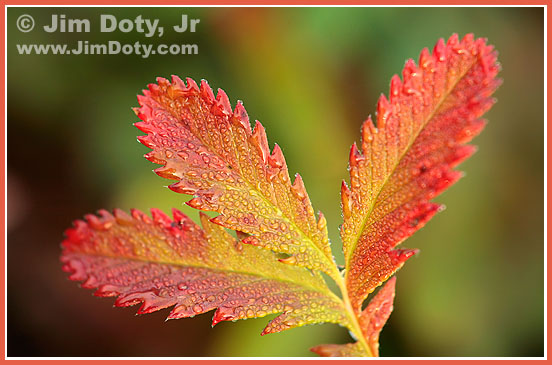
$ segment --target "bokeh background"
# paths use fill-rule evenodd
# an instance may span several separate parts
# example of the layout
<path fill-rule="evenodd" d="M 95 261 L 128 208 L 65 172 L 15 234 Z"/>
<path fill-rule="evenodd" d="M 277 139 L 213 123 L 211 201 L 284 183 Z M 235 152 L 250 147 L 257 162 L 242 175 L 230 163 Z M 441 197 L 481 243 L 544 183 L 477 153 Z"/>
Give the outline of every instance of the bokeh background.
<path fill-rule="evenodd" d="M 113 299 L 100 299 L 68 280 L 59 263 L 60 243 L 72 220 L 102 208 L 180 208 L 196 219 L 198 213 L 181 204 L 188 199 L 163 187 L 169 183 L 151 172 L 156 167 L 141 156 L 149 150 L 136 141 L 139 131 L 131 125 L 137 120 L 130 108 L 137 105 L 136 94 L 158 76 L 177 75 L 209 80 L 212 87 L 225 89 L 232 102 L 243 100 L 251 118 L 263 121 L 271 145 L 277 141 L 285 153 L 291 174 L 300 171 L 315 207 L 326 214 L 336 257 L 342 261 L 338 228 L 341 221 L 339 193 L 341 179 L 346 178 L 349 146 L 360 139 L 360 123 L 373 111 L 380 92 L 388 93 L 390 76 L 401 71 L 407 57 L 416 59 L 423 46 L 431 48 L 439 37 L 472 32 L 478 37 L 486 37 L 499 50 L 504 84 L 496 93 L 498 102 L 486 116 L 491 122 L 475 141 L 480 151 L 461 166 L 467 176 L 435 200 L 449 207 L 402 245 L 422 249 L 398 274 L 395 310 L 381 336 L 381 356 L 543 356 L 544 314 L 544 143 L 543 8 L 453 8 L 8 8 L 8 118 L 7 295 L 8 356 L 312 356 L 307 348 L 321 343 L 349 341 L 347 331 L 333 324 L 310 326 L 263 337 L 259 336 L 267 318 L 210 326 L 211 312 L 191 319 L 164 322 L 168 310 L 135 318 L 136 308 L 112 308 Z M 199 55 L 176 56 L 107 56 L 17 55 L 16 43 L 71 43 L 76 40 L 199 44 Z M 106 12 L 119 18 L 158 18 L 166 30 L 163 38 L 146 38 L 138 33 L 99 33 L 98 15 Z M 92 20 L 92 33 L 46 33 L 38 29 L 23 34 L 14 27 L 18 15 L 31 14 L 39 26 L 47 24 L 53 13 Z M 178 24 L 182 13 L 201 20 L 196 33 L 176 34 L 168 26 Z"/>

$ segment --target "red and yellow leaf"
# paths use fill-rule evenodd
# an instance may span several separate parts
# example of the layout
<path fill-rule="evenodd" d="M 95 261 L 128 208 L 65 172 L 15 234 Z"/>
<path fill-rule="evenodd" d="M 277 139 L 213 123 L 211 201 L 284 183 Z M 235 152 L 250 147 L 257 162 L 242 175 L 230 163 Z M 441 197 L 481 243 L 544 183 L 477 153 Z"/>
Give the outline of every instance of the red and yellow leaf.
<path fill-rule="evenodd" d="M 179 181 L 169 186 L 174 191 L 196 196 L 186 204 L 198 209 L 221 213 L 212 221 L 227 228 L 251 234 L 243 242 L 290 255 L 284 262 L 324 271 L 335 279 L 338 275 L 329 244 L 325 219 L 321 213 L 317 220 L 300 175 L 291 183 L 284 156 L 277 144 L 271 154 L 264 129 L 258 121 L 252 132 L 247 114 L 240 101 L 232 112 L 227 95 L 220 89 L 216 98 L 206 81 L 202 81 L 200 89 L 192 79 L 187 79 L 187 86 L 180 78 L 173 76 L 172 83 L 162 78 L 158 78 L 158 84 L 150 84 L 143 96 L 139 96 L 140 108 L 135 110 L 142 122 L 135 123 L 137 127 L 148 135 L 138 137 L 142 143 L 153 150 L 145 156 L 149 160 L 164 166 L 155 170 L 158 175 Z"/>
<path fill-rule="evenodd" d="M 350 188 L 344 183 L 342 189 L 342 202 L 344 217 L 341 233 L 346 261 L 346 279 L 348 291 L 354 310 L 358 313 L 366 296 L 394 273 L 415 251 L 394 248 L 421 227 L 440 209 L 440 205 L 429 201 L 458 180 L 462 174 L 453 168 L 474 153 L 475 147 L 465 144 L 483 129 L 485 123 L 480 117 L 495 103 L 491 96 L 500 83 L 496 76 L 499 70 L 494 49 L 483 39 L 474 40 L 472 35 L 467 35 L 461 42 L 454 34 L 446 44 L 440 39 L 431 55 L 426 48 L 421 53 L 418 66 L 413 60 L 407 61 L 403 71 L 403 81 L 396 74 L 391 81 L 389 101 L 382 95 L 378 103 L 376 124 L 370 118 L 363 124 L 361 151 L 353 144 L 350 156 Z"/>
<path fill-rule="evenodd" d="M 67 230 L 61 259 L 64 263 L 64 270 L 71 273 L 70 279 L 81 281 L 84 288 L 98 288 L 95 294 L 99 296 L 117 296 L 116 306 L 128 306 L 142 303 L 138 313 L 148 313 L 169 307 L 174 307 L 168 316 L 169 319 L 189 317 L 216 309 L 213 319 L 213 325 L 221 321 L 260 317 L 275 313 L 283 313 L 268 324 L 262 334 L 272 333 L 307 324 L 326 322 L 348 324 L 341 300 L 330 291 L 320 276 L 302 268 L 279 263 L 271 251 L 248 245 L 243 245 L 219 226 L 210 222 L 207 216 L 201 214 L 203 230 L 177 209 L 173 211 L 174 220 L 158 210 L 152 209 L 153 219 L 139 211 L 133 210 L 131 216 L 117 209 L 113 215 L 105 211 L 99 211 L 100 216 L 86 215 L 86 221 L 76 221 L 74 227 Z"/>
<path fill-rule="evenodd" d="M 307 324 L 329 322 L 346 326 L 357 342 L 339 345 L 320 345 L 311 350 L 323 356 L 378 356 L 379 335 L 393 308 L 395 277 L 388 281 L 362 311 L 363 302 L 374 289 L 386 281 L 416 250 L 395 248 L 424 225 L 442 206 L 430 201 L 462 176 L 454 167 L 474 153 L 475 147 L 466 144 L 484 128 L 484 121 L 480 117 L 495 103 L 491 96 L 500 83 L 496 76 L 499 70 L 494 48 L 468 34 L 461 42 L 454 34 L 446 44 L 441 38 L 431 54 L 424 48 L 417 66 L 411 59 L 405 64 L 402 80 L 397 76 L 392 77 L 389 100 L 382 95 L 378 103 L 376 124 L 369 118 L 363 125 L 360 152 L 354 143 L 350 155 L 350 187 L 343 181 L 341 193 L 344 222 L 341 228 L 346 269 L 340 273 L 331 253 L 325 219 L 321 213 L 316 219 L 300 175 L 291 183 L 283 153 L 277 145 L 270 154 L 264 129 L 258 121 L 253 131 L 241 101 L 232 112 L 227 95 L 220 89 L 216 98 L 205 80 L 200 87 L 190 78 L 186 84 L 175 75 L 171 82 L 161 78 L 139 97 L 140 107 L 135 110 L 141 121 L 135 125 L 146 134 L 138 139 L 152 149 L 145 158 L 163 166 L 155 170 L 158 175 L 178 181 L 169 187 L 176 192 L 195 195 L 187 204 L 201 210 L 219 212 L 212 220 L 200 213 L 203 229 L 175 209 L 172 219 L 154 208 L 151 217 L 135 210 L 129 215 L 119 210 L 90 215 L 66 231 L 62 259 L 71 279 L 84 281 L 82 287 L 97 288 L 97 296 L 117 296 L 116 306 L 128 306 L 142 303 L 138 313 L 147 313 L 173 306 L 168 318 L 189 317 L 215 309 L 213 325 L 221 321 L 265 316 L 272 313 L 282 313 L 267 325 L 262 334 L 272 333 Z M 325 283 L 321 271 L 333 278 L 342 296 L 336 296 Z M 223 227 L 235 230 L 238 238 L 231 236 Z"/>

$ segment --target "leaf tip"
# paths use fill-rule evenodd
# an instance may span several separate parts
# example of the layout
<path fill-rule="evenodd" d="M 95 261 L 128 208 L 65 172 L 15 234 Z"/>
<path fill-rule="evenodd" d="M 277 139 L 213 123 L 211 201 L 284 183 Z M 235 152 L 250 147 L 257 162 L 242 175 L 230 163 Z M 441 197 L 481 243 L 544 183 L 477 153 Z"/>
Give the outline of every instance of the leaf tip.
<path fill-rule="evenodd" d="M 216 101 L 214 105 L 214 110 L 216 115 L 217 114 L 223 116 L 229 116 L 233 114 L 230 102 L 228 97 L 225 91 L 219 88 L 217 92 L 217 96 Z"/>
<path fill-rule="evenodd" d="M 249 117 L 245 108 L 242 101 L 240 100 L 239 99 L 234 110 L 233 116 L 235 120 L 237 120 L 242 127 L 243 127 L 247 134 L 248 136 L 252 133 L 250 124 Z"/>
<path fill-rule="evenodd" d="M 204 101 L 210 105 L 214 103 L 215 101 L 215 97 L 211 88 L 208 83 L 205 79 L 202 79 L 200 84 L 200 88 L 199 90 L 200 94 L 204 100 Z"/>
<path fill-rule="evenodd" d="M 283 153 L 279 145 L 277 144 L 276 143 L 271 154 L 269 155 L 268 160 L 269 165 L 274 168 L 279 169 L 285 166 L 285 159 L 283 155 Z"/>
<path fill-rule="evenodd" d="M 390 87 L 389 98 L 391 103 L 395 102 L 399 97 L 401 95 L 402 83 L 401 79 L 400 78 L 396 73 L 392 78 L 390 83 Z M 378 128 L 383 128 L 383 126 L 378 126 Z"/>
<path fill-rule="evenodd" d="M 362 156 L 359 151 L 357 147 L 356 143 L 355 141 L 351 147 L 349 155 L 349 164 L 350 168 L 352 167 L 356 167 L 358 166 L 358 162 L 361 160 Z"/>
<path fill-rule="evenodd" d="M 261 123 L 256 119 L 254 129 L 250 138 L 252 142 L 256 148 L 262 159 L 264 163 L 267 163 L 267 159 L 269 154 L 268 142 L 265 129 Z"/>
<path fill-rule="evenodd" d="M 227 313 L 225 313 L 221 310 L 220 306 L 215 312 L 212 319 L 211 327 L 214 327 L 219 323 L 223 321 L 231 320 L 233 317 Z"/>

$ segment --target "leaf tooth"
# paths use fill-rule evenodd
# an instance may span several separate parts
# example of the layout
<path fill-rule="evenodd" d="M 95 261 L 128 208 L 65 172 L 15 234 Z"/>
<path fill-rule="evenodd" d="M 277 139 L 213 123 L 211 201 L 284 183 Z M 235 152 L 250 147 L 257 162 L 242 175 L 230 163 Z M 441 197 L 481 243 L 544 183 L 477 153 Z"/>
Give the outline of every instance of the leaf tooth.
<path fill-rule="evenodd" d="M 429 70 L 432 68 L 433 64 L 433 59 L 427 47 L 421 51 L 419 58 L 419 62 L 418 63 L 421 68 L 425 70 Z"/>
<path fill-rule="evenodd" d="M 83 238 L 84 234 L 82 233 L 86 232 L 87 227 L 87 223 L 81 220 L 75 220 L 72 222 L 72 226 L 64 231 L 64 234 L 66 238 L 62 243 L 63 248 L 69 248 L 74 246 L 76 247 Z"/>
<path fill-rule="evenodd" d="M 171 218 L 164 213 L 164 212 L 157 208 L 151 208 L 150 210 L 152 215 L 153 221 L 158 224 L 162 226 L 162 227 L 169 228 L 173 222 Z"/>
<path fill-rule="evenodd" d="M 268 334 L 275 333 L 283 331 L 292 327 L 291 323 L 293 322 L 291 321 L 286 321 L 287 315 L 287 311 L 284 311 L 284 313 L 279 315 L 268 323 L 261 333 L 261 337 Z"/>
<path fill-rule="evenodd" d="M 269 155 L 268 160 L 269 165 L 274 168 L 280 169 L 285 166 L 286 166 L 285 157 L 284 159 L 283 153 L 279 145 L 277 144 L 276 143 L 271 154 Z"/>
<path fill-rule="evenodd" d="M 327 229 L 327 221 L 323 213 L 319 211 L 318 213 L 318 217 L 317 226 L 318 230 L 323 231 Z"/>
<path fill-rule="evenodd" d="M 251 127 L 248 115 L 246 110 L 241 100 L 238 100 L 234 111 L 233 116 L 240 124 L 244 129 L 245 130 L 247 135 L 251 135 Z"/>
<path fill-rule="evenodd" d="M 93 276 L 88 276 L 85 281 L 80 284 L 81 287 L 87 289 L 92 289 L 97 287 L 98 286 L 98 282 L 96 278 Z"/>
<path fill-rule="evenodd" d="M 178 76 L 173 74 L 172 76 L 171 74 L 171 81 L 172 85 L 182 90 L 186 89 L 186 86 L 182 79 Z"/>
<path fill-rule="evenodd" d="M 196 187 L 193 187 L 189 186 L 186 180 L 181 180 L 168 186 L 168 188 L 172 191 L 183 194 L 192 195 L 196 194 L 198 190 Z"/>
<path fill-rule="evenodd" d="M 166 89 L 166 92 L 169 97 L 170 98 L 174 100 L 178 99 L 180 97 L 185 96 L 186 93 L 180 88 L 176 85 L 172 84 L 169 84 Z"/>
<path fill-rule="evenodd" d="M 170 86 L 170 82 L 165 78 L 161 77 L 157 77 L 156 79 L 158 87 L 168 88 L 166 87 Z"/>
<path fill-rule="evenodd" d="M 439 204 L 428 202 L 423 202 L 410 212 L 409 216 L 405 219 L 401 225 L 396 228 L 395 232 L 396 240 L 392 243 L 390 248 L 392 249 L 397 246 L 403 241 L 425 225 L 436 213 L 440 211 L 442 206 Z"/>
<path fill-rule="evenodd" d="M 226 307 L 218 307 L 213 316 L 212 323 L 212 327 L 223 321 L 227 321 L 237 319 L 234 314 L 233 311 L 229 311 Z"/>
<path fill-rule="evenodd" d="M 69 258 L 64 257 L 62 260 L 65 263 L 62 268 L 64 271 L 70 274 L 68 278 L 75 281 L 81 281 L 87 279 L 88 275 L 86 268 L 80 260 L 76 260 Z"/>
<path fill-rule="evenodd" d="M 270 152 L 269 151 L 268 142 L 265 129 L 260 122 L 257 120 L 252 134 L 250 138 L 251 142 L 257 147 L 258 152 L 261 156 L 263 162 L 266 163 Z"/>
<path fill-rule="evenodd" d="M 345 181 L 343 179 L 341 187 L 341 191 L 342 211 L 345 219 L 346 219 L 350 218 L 352 213 L 352 207 L 351 192 L 347 185 Z"/>
<path fill-rule="evenodd" d="M 401 266 L 410 258 L 415 255 L 419 253 L 419 249 L 394 249 L 389 252 L 388 255 L 391 260 L 391 262 L 395 265 L 400 267 Z"/>
<path fill-rule="evenodd" d="M 180 178 L 175 175 L 176 171 L 176 170 L 167 164 L 157 168 L 153 170 L 157 175 L 164 178 L 176 180 Z"/>
<path fill-rule="evenodd" d="M 458 34 L 457 33 L 453 33 L 449 38 L 447 42 L 447 46 L 454 50 L 460 45 L 459 40 Z"/>
<path fill-rule="evenodd" d="M 185 214 L 181 211 L 175 208 L 172 208 L 172 213 L 175 224 L 176 223 L 179 225 L 182 231 L 185 231 L 200 230 L 199 226 L 190 218 Z"/>
<path fill-rule="evenodd" d="M 137 209 L 133 208 L 129 211 L 131 212 L 131 216 L 135 219 L 143 222 L 149 224 L 151 224 L 151 219 L 148 215 Z"/>
<path fill-rule="evenodd" d="M 430 200 L 431 199 L 438 195 L 446 189 L 458 181 L 462 177 L 464 176 L 464 173 L 460 171 L 452 170 L 448 168 L 443 168 L 441 178 L 437 180 L 436 184 L 430 191 L 428 195 Z"/>
<path fill-rule="evenodd" d="M 185 203 L 189 206 L 195 209 L 201 209 L 204 207 L 204 203 L 202 199 L 199 197 L 195 197 L 193 198 L 187 202 Z"/>
<path fill-rule="evenodd" d="M 155 144 L 154 142 L 153 142 L 149 134 L 147 135 L 141 135 L 137 137 L 137 140 L 145 146 L 152 149 L 157 146 Z"/>
<path fill-rule="evenodd" d="M 86 222 L 87 222 L 89 226 L 96 230 L 105 230 L 107 229 L 112 225 L 105 222 L 95 215 L 93 214 L 89 214 L 85 215 Z"/>
<path fill-rule="evenodd" d="M 159 85 L 154 83 L 151 83 L 147 85 L 149 91 L 149 95 L 145 95 L 147 94 L 145 92 L 144 95 L 149 96 L 154 95 L 152 96 L 157 96 L 159 95 L 161 90 L 160 89 Z"/>
<path fill-rule="evenodd" d="M 200 94 L 203 99 L 207 104 L 212 105 L 215 101 L 215 97 L 211 88 L 206 80 L 202 79 L 201 82 L 200 90 Z"/>
<path fill-rule="evenodd" d="M 464 128 L 460 132 L 456 137 L 456 141 L 461 144 L 469 142 L 483 130 L 487 122 L 483 119 L 476 119 L 470 123 Z"/>
<path fill-rule="evenodd" d="M 474 40 L 474 34 L 472 33 L 467 33 L 463 38 L 461 42 L 465 47 L 471 46 L 473 44 Z"/>
<path fill-rule="evenodd" d="M 447 162 L 450 166 L 452 168 L 456 166 L 474 154 L 477 150 L 477 146 L 471 145 L 463 145 L 456 148 L 451 155 L 447 157 Z"/>
<path fill-rule="evenodd" d="M 303 201 L 306 197 L 307 199 L 307 194 L 302 177 L 298 174 L 295 174 L 295 179 L 292 185 L 291 186 L 291 192 L 292 192 L 294 196 Z"/>
<path fill-rule="evenodd" d="M 366 121 L 362 124 L 361 131 L 362 143 L 361 147 L 363 155 L 366 156 L 370 154 L 370 146 L 374 140 L 378 130 L 372 121 L 371 115 L 369 116 Z M 378 120 L 381 118 L 378 114 Z M 378 126 L 380 123 L 378 121 Z"/>
<path fill-rule="evenodd" d="M 149 134 L 154 132 L 155 130 L 155 128 L 150 124 L 146 122 L 142 121 L 132 124 L 141 131 Z M 135 108 L 136 112 L 137 110 L 137 115 L 140 113 L 139 108 Z"/>
<path fill-rule="evenodd" d="M 187 77 L 186 80 L 187 85 L 186 87 L 186 91 L 195 92 L 199 92 L 200 90 L 196 82 L 191 78 Z"/>
<path fill-rule="evenodd" d="M 152 95 L 152 93 L 149 88 L 147 88 L 142 90 L 142 96 L 148 98 L 150 98 Z M 148 85 L 147 85 L 148 87 L 150 86 Z"/>
<path fill-rule="evenodd" d="M 384 94 L 380 94 L 377 105 L 377 128 L 383 129 L 385 126 L 385 124 L 391 114 L 393 110 L 391 105 L 387 98 L 386 98 Z M 396 80 L 400 81 L 397 75 Z"/>
<path fill-rule="evenodd" d="M 159 298 L 155 293 L 148 293 L 143 302 L 143 303 L 137 312 L 138 315 L 149 314 L 168 307 L 172 305 L 176 304 L 176 300 L 168 301 L 168 302 L 164 300 Z"/>
<path fill-rule="evenodd" d="M 98 209 L 98 214 L 103 222 L 113 222 L 114 220 L 114 218 L 112 214 L 108 211 L 104 209 L 100 209 L 99 211 Z"/>
<path fill-rule="evenodd" d="M 141 303 L 141 299 L 137 298 L 132 294 L 125 294 L 127 295 L 122 295 L 117 298 L 114 303 L 114 306 L 119 307 L 126 307 L 135 305 Z"/>
<path fill-rule="evenodd" d="M 172 209 L 172 213 L 174 221 L 180 223 L 187 222 L 191 222 L 191 219 L 181 211 L 179 209 L 173 208 Z"/>
<path fill-rule="evenodd" d="M 349 162 L 350 168 L 352 168 L 357 167 L 359 162 L 362 158 L 362 156 L 358 150 L 356 143 L 355 141 L 351 147 L 349 157 Z"/>
<path fill-rule="evenodd" d="M 167 90 L 172 93 L 171 97 L 176 98 L 176 97 L 185 96 L 193 94 L 197 94 L 199 92 L 199 88 L 194 80 L 190 78 L 186 78 L 187 86 L 181 78 L 176 75 L 171 76 L 172 83 L 171 87 Z"/>
<path fill-rule="evenodd" d="M 129 215 L 124 211 L 118 208 L 114 208 L 114 216 L 118 224 L 123 225 L 127 225 L 132 224 L 132 217 Z"/>
<path fill-rule="evenodd" d="M 224 224 L 226 220 L 224 216 L 222 215 L 218 215 L 218 216 L 211 218 L 210 221 L 211 222 L 221 226 L 224 226 Z"/>
<path fill-rule="evenodd" d="M 213 107 L 214 114 L 222 116 L 228 116 L 232 115 L 232 110 L 231 105 L 229 99 L 227 95 L 223 90 L 219 88 L 217 92 L 217 96 L 216 101 Z"/>
<path fill-rule="evenodd" d="M 189 308 L 185 305 L 176 305 L 171 311 L 167 317 L 166 320 L 178 319 L 187 318 L 192 316 L 192 314 Z"/>
<path fill-rule="evenodd" d="M 137 99 L 140 106 L 140 108 L 138 108 L 138 112 L 137 116 L 141 119 L 146 122 L 152 119 L 153 117 L 153 113 L 152 108 L 148 105 L 149 101 L 149 98 L 144 95 L 138 95 Z"/>
<path fill-rule="evenodd" d="M 120 293 L 117 289 L 119 288 L 115 286 L 108 284 L 104 284 L 99 286 L 97 290 L 94 292 L 94 296 L 103 297 L 111 297 L 119 295 Z"/>
<path fill-rule="evenodd" d="M 433 52 L 434 60 L 440 62 L 444 62 L 446 59 L 446 47 L 443 38 L 439 38 L 439 39 L 434 47 Z"/>
<path fill-rule="evenodd" d="M 418 72 L 418 69 L 414 60 L 409 58 L 406 62 L 402 72 L 403 79 L 404 83 L 408 83 L 407 82 L 412 76 Z"/>
<path fill-rule="evenodd" d="M 395 74 L 392 78 L 390 84 L 390 91 L 389 98 L 391 103 L 392 103 L 396 102 L 401 94 L 402 84 L 402 83 L 399 76 Z M 380 126 L 378 122 L 378 128 L 383 128 L 383 126 Z M 384 122 L 387 118 L 383 118 Z"/>

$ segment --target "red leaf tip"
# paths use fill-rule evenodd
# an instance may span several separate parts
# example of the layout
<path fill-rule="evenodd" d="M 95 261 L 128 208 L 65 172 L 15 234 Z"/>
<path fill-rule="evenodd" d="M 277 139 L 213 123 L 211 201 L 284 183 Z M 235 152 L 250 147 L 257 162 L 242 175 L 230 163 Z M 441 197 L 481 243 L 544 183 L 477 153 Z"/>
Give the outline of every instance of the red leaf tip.
<path fill-rule="evenodd" d="M 215 114 L 228 116 L 233 114 L 232 111 L 229 99 L 227 95 L 223 90 L 219 88 L 217 92 L 216 104 L 215 102 L 214 107 Z"/>
<path fill-rule="evenodd" d="M 215 101 L 215 97 L 211 88 L 206 80 L 202 79 L 201 81 L 200 88 L 200 94 L 203 98 L 208 104 L 213 104 Z"/>

